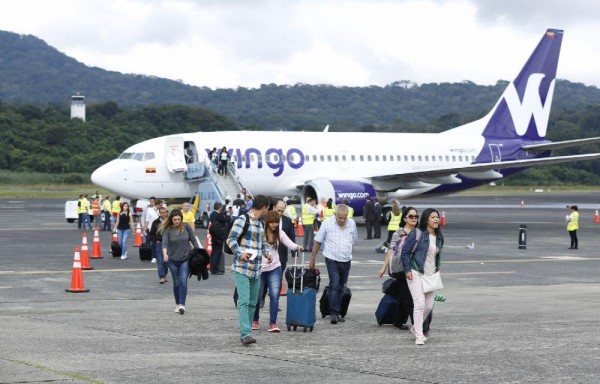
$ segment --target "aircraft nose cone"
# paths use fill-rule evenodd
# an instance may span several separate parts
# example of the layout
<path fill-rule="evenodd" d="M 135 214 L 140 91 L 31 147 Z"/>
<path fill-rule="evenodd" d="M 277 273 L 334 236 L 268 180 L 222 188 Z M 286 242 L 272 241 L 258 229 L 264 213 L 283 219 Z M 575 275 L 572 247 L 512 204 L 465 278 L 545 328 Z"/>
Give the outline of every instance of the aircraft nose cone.
<path fill-rule="evenodd" d="M 114 191 L 114 184 L 117 180 L 116 181 L 116 176 L 109 165 L 110 164 L 105 164 L 94 171 L 91 175 L 91 179 L 92 183 L 102 188 L 112 191 Z"/>

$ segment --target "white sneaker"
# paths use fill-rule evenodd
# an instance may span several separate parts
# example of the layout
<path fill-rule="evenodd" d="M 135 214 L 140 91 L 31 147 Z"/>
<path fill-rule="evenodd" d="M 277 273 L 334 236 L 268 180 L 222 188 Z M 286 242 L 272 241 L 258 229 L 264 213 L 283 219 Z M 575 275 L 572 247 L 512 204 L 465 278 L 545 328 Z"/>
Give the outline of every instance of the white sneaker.
<path fill-rule="evenodd" d="M 177 305 L 175 309 L 175 313 L 179 313 L 179 308 L 180 310 L 181 305 Z"/>
<path fill-rule="evenodd" d="M 426 338 L 423 336 L 417 336 L 415 340 L 415 345 L 423 345 L 425 344 Z"/>
<path fill-rule="evenodd" d="M 182 305 L 180 305 L 179 308 L 179 314 L 183 315 L 185 312 L 185 307 Z"/>
<path fill-rule="evenodd" d="M 157 259 L 156 258 L 152 258 L 151 262 L 152 264 L 156 264 L 157 263 Z"/>
<path fill-rule="evenodd" d="M 121 256 L 121 259 L 124 260 L 128 258 L 126 254 L 125 254 Z"/>

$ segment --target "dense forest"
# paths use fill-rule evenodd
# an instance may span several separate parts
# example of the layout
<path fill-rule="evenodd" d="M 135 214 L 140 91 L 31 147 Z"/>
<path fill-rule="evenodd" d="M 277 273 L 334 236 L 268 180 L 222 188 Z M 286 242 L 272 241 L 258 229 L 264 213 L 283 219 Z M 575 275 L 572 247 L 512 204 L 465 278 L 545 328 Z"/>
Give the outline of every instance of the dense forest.
<path fill-rule="evenodd" d="M 153 77 L 118 73 L 87 66 L 63 54 L 36 37 L 0 31 L 0 169 L 15 172 L 78 173 L 88 174 L 98 166 L 114 158 L 123 150 L 133 144 L 152 137 L 181 132 L 227 130 L 322 130 L 326 124 L 333 131 L 439 132 L 481 117 L 491 109 L 508 84 L 502 80 L 491 86 L 481 86 L 466 80 L 460 83 L 416 84 L 409 81 L 398 81 L 386 86 L 346 87 L 301 84 L 287 85 L 265 84 L 258 88 L 216 89 L 190 86 L 177 81 Z M 564 140 L 600 136 L 600 89 L 559 79 L 556 85 L 547 138 L 551 140 Z M 506 183 L 529 185 L 574 184 L 600 185 L 600 161 L 535 168 L 511 177 Z M 78 91 L 85 95 L 87 104 L 87 121 L 71 120 L 69 114 L 70 96 Z M 590 145 L 585 148 L 564 150 L 556 154 L 573 154 L 581 152 L 600 152 L 600 146 Z"/>

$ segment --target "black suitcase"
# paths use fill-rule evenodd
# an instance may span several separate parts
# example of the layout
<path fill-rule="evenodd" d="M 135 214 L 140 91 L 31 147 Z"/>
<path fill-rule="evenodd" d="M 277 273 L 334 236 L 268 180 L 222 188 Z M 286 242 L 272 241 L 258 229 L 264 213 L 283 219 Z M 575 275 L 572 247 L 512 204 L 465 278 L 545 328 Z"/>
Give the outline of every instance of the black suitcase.
<path fill-rule="evenodd" d="M 111 252 L 113 257 L 121 257 L 122 253 L 122 249 L 118 242 L 117 241 L 113 241 L 111 244 Z"/>
<path fill-rule="evenodd" d="M 285 273 L 285 277 L 288 285 L 288 289 L 296 290 L 300 290 L 301 278 L 303 278 L 303 288 L 310 288 L 315 289 L 318 293 L 320 286 L 320 270 L 314 268 L 291 267 L 286 269 Z"/>
<path fill-rule="evenodd" d="M 140 260 L 144 261 L 148 261 L 152 260 L 152 254 L 151 245 L 147 243 L 142 243 L 142 244 L 139 248 L 139 254 Z"/>
<path fill-rule="evenodd" d="M 329 291 L 329 285 L 324 288 L 323 294 L 319 301 L 319 305 L 321 314 L 323 318 L 330 314 L 328 297 Z M 352 295 L 351 291 L 348 287 L 344 287 L 344 292 L 342 298 L 341 306 L 339 316 L 343 318 L 346 316 Z"/>

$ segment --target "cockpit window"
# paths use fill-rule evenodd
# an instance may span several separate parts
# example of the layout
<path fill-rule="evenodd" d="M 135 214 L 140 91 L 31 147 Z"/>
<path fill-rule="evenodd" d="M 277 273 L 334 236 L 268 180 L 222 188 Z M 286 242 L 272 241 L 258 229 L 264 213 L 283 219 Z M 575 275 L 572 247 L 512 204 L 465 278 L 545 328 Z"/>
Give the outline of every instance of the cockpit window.
<path fill-rule="evenodd" d="M 132 157 L 136 154 L 132 153 L 125 152 L 123 153 L 119 156 L 119 159 L 129 159 L 134 158 Z"/>
<path fill-rule="evenodd" d="M 144 156 L 144 153 L 136 153 L 133 158 L 133 160 L 140 161 L 142 161 Z"/>
<path fill-rule="evenodd" d="M 144 161 L 150 160 L 155 158 L 155 154 L 152 152 L 146 152 L 144 157 Z"/>

